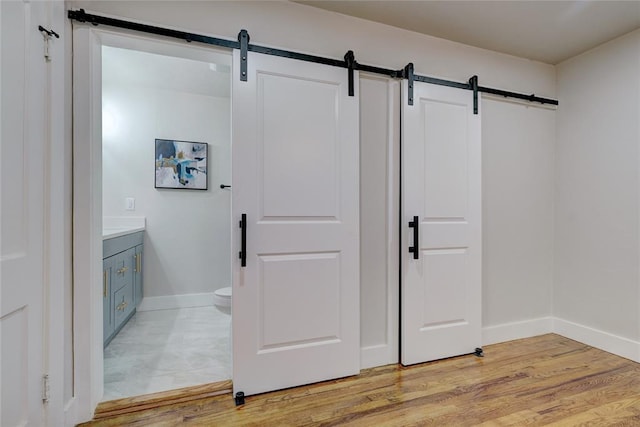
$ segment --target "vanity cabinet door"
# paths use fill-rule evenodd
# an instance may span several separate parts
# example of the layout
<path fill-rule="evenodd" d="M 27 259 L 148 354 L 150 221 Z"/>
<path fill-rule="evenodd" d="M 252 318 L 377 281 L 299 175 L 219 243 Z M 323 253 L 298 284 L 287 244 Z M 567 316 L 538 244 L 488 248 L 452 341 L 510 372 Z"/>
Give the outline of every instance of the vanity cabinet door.
<path fill-rule="evenodd" d="M 139 306 L 143 296 L 143 245 L 142 244 L 135 246 L 134 263 L 134 298 L 135 306 L 138 307 Z"/>
<path fill-rule="evenodd" d="M 134 312 L 142 297 L 142 271 L 143 231 L 103 240 L 103 263 L 104 267 L 103 278 L 103 299 L 104 343 L 105 347 L 117 334 Z"/>
<path fill-rule="evenodd" d="M 107 343 L 114 330 L 114 314 L 111 305 L 112 298 L 111 297 L 111 283 L 113 268 L 113 257 L 110 257 L 103 260 L 103 272 L 102 289 L 103 311 L 103 343 Z"/>

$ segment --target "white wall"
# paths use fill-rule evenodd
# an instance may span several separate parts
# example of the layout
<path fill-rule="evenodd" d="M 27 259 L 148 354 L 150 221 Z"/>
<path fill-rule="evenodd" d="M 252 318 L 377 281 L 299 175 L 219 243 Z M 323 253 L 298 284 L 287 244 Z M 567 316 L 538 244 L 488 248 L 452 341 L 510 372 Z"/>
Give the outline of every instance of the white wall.
<path fill-rule="evenodd" d="M 485 328 L 484 344 L 520 337 L 522 333 L 499 326 L 511 323 L 544 319 L 551 316 L 552 281 L 553 277 L 553 227 L 555 110 L 488 97 L 482 101 L 483 189 L 483 327 L 492 329 L 489 334 Z M 548 331 L 550 324 L 546 319 L 542 324 L 519 325 L 530 329 L 531 335 Z"/>
<path fill-rule="evenodd" d="M 240 29 L 248 29 L 252 43 L 341 58 L 348 49 L 354 50 L 358 62 L 392 68 L 402 68 L 409 62 L 414 62 L 417 73 L 463 81 L 477 73 L 481 85 L 536 94 L 540 96 L 555 97 L 555 68 L 550 65 L 485 50 L 392 27 L 288 2 L 159 2 L 143 1 L 139 2 L 82 1 L 69 3 L 70 8 L 83 8 L 90 12 L 112 15 L 235 40 Z M 485 291 L 500 293 L 486 302 L 484 319 L 493 325 L 503 321 L 530 320 L 530 316 L 539 316 L 549 311 L 548 284 L 544 273 L 524 279 L 512 280 L 516 273 L 502 277 L 487 276 L 489 281 L 496 280 L 496 284 L 486 284 Z M 510 154 L 514 170 L 534 170 L 540 157 L 528 157 L 527 148 Z M 490 234 L 484 236 L 491 241 L 499 241 L 512 232 L 510 228 L 488 218 L 492 227 Z M 546 258 L 538 251 L 546 251 L 548 235 L 542 234 L 530 250 L 537 253 L 531 259 L 532 265 L 537 265 Z M 517 203 L 511 205 L 498 201 L 498 208 L 486 207 L 485 216 L 497 211 L 508 217 L 510 210 L 515 218 L 521 211 Z M 500 249 L 492 255 L 493 246 L 488 246 L 489 258 L 494 265 L 514 260 L 508 251 Z M 529 296 L 529 302 L 535 309 L 516 312 L 513 307 L 521 303 L 523 294 Z M 539 186 L 531 185 L 542 200 L 550 198 L 546 182 L 541 182 Z M 496 178 L 492 178 L 492 171 L 488 170 L 484 177 L 490 182 L 499 182 L 504 179 L 502 170 L 498 170 Z M 540 120 L 541 134 L 552 135 L 550 120 Z M 506 145 L 516 136 L 502 133 L 495 147 Z M 379 320 L 363 326 L 363 336 L 374 338 L 368 329 L 380 324 Z M 494 117 L 500 123 L 493 125 L 485 122 L 492 119 L 490 113 L 482 126 L 498 127 L 503 119 Z M 540 229 L 548 218 L 544 217 L 534 226 Z M 527 271 L 532 271 L 525 258 L 520 261 Z M 362 292 L 380 292 L 368 289 L 367 284 L 363 283 Z M 536 285 L 544 291 L 534 292 L 529 288 Z M 533 220 L 531 215 L 522 220 L 526 225 Z M 365 200 L 361 210 L 370 208 Z M 526 144 L 539 144 L 533 140 L 527 140 Z M 546 143 L 540 150 L 548 149 Z M 484 187 L 491 194 L 493 189 Z M 377 300 L 376 306 L 384 305 Z"/>
<path fill-rule="evenodd" d="M 378 76 L 360 74 L 360 205 L 365 208 L 360 208 L 360 280 L 361 296 L 360 300 L 361 344 L 361 368 L 398 363 L 399 339 L 398 335 L 399 311 L 399 265 L 398 254 L 400 239 L 398 224 L 399 212 L 399 174 L 398 165 L 400 153 L 400 82 Z"/>
<path fill-rule="evenodd" d="M 561 332 L 580 338 L 578 334 L 587 334 L 581 339 L 592 342 L 599 337 L 610 343 L 618 337 L 636 341 L 640 340 L 639 315 L 639 204 L 640 82 L 640 31 L 636 31 L 558 65 L 558 93 L 561 104 L 558 112 L 555 215 L 556 233 L 555 241 L 556 257 L 554 276 L 554 315 L 560 319 Z"/>
<path fill-rule="evenodd" d="M 148 85 L 135 84 L 115 78 L 109 74 L 110 67 L 103 68 L 103 109 L 113 115 L 114 127 L 103 131 L 103 216 L 146 216 L 144 264 L 144 298 L 189 294 L 210 293 L 231 283 L 230 222 L 230 191 L 218 188 L 221 183 L 230 184 L 230 99 L 159 87 L 150 75 Z M 154 189 L 154 142 L 155 138 L 171 139 L 209 143 L 208 171 L 209 189 L 205 191 Z M 126 197 L 135 197 L 135 211 L 124 210 Z M 119 49 L 105 48 L 110 50 L 104 57 L 105 64 L 114 58 Z M 184 71 L 179 59 L 174 65 Z"/>

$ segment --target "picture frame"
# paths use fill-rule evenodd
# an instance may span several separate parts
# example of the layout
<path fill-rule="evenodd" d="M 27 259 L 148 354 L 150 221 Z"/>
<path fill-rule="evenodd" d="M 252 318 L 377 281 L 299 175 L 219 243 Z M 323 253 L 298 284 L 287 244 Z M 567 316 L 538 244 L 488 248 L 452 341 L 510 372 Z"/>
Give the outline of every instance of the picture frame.
<path fill-rule="evenodd" d="M 208 189 L 208 143 L 165 139 L 155 139 L 155 189 L 173 189 L 204 190 Z"/>

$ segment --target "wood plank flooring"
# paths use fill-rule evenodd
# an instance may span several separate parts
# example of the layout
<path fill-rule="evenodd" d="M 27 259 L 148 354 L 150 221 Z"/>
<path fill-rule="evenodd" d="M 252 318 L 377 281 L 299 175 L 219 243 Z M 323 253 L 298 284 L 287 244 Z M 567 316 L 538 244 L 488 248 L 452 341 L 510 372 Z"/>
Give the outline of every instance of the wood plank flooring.
<path fill-rule="evenodd" d="M 229 396 L 232 391 L 232 382 L 228 380 L 209 384 L 189 387 L 168 391 L 101 402 L 96 409 L 94 419 L 110 418 L 116 416 L 175 404 L 204 399 L 211 397 L 225 394 Z"/>
<path fill-rule="evenodd" d="M 443 426 L 524 426 L 553 425 L 562 426 L 595 425 L 640 426 L 640 364 L 622 358 L 554 334 L 485 346 L 485 357 L 465 356 L 407 367 L 392 365 L 365 370 L 358 376 L 248 397 L 244 406 L 236 407 L 230 394 L 199 399 L 102 419 L 85 424 L 95 426 L 163 426 L 186 425 L 217 426 Z"/>

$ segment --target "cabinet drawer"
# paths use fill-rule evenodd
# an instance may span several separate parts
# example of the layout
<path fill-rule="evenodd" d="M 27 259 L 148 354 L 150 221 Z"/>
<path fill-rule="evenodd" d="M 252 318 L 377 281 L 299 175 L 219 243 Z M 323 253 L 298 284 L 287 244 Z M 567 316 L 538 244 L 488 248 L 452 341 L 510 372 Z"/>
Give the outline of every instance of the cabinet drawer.
<path fill-rule="evenodd" d="M 113 257 L 112 282 L 112 289 L 115 291 L 133 282 L 134 268 L 134 263 L 135 249 L 131 248 L 114 256 Z"/>
<path fill-rule="evenodd" d="M 114 327 L 117 329 L 128 317 L 131 314 L 135 307 L 133 299 L 133 284 L 131 283 L 126 284 L 120 289 L 115 292 L 113 300 L 113 305 L 115 314 L 114 319 L 115 323 Z"/>

